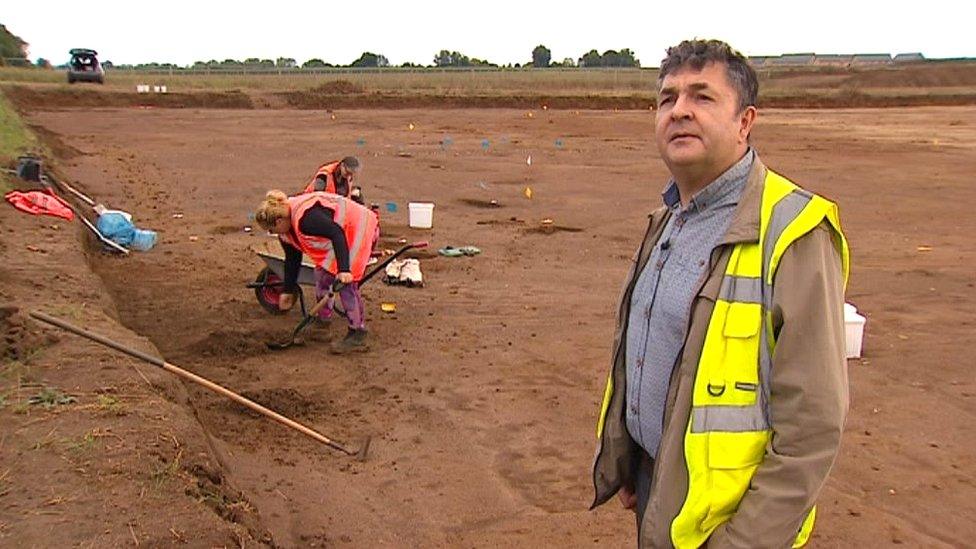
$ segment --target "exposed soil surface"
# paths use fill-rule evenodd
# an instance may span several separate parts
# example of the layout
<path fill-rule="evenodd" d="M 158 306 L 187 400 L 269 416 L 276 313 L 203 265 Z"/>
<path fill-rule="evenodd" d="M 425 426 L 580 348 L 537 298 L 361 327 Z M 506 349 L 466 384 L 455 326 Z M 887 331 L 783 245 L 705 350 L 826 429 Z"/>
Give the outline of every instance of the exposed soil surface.
<path fill-rule="evenodd" d="M 28 121 L 80 153 L 58 166 L 63 175 L 103 203 L 132 213 L 137 224 L 160 232 L 156 249 L 121 259 L 90 251 L 90 269 L 77 250 L 76 226 L 2 209 L 3 299 L 13 304 L 35 303 L 57 313 L 56 300 L 85 304 L 74 316 L 149 347 L 143 336 L 168 360 L 244 394 L 353 447 L 372 436 L 369 458 L 361 463 L 160 371 L 145 384 L 129 360 L 60 332 L 36 358 L 41 377 L 78 396 L 78 402 L 27 416 L 0 408 L 5 434 L 0 443 L 0 541 L 14 545 L 129 544 L 129 524 L 142 541 L 220 545 L 239 539 L 287 546 L 624 546 L 634 543 L 633 517 L 615 502 L 589 512 L 595 422 L 607 372 L 617 295 L 650 210 L 658 205 L 666 174 L 651 140 L 653 112 L 510 110 L 199 110 L 110 108 L 33 110 Z M 753 139 L 766 164 L 838 202 L 854 255 L 848 299 L 868 317 L 863 360 L 851 360 L 852 408 L 843 450 L 821 498 L 813 546 L 967 546 L 976 534 L 975 387 L 971 349 L 976 343 L 975 243 L 976 107 L 763 111 Z M 426 287 L 387 286 L 375 280 L 364 286 L 371 351 L 353 356 L 329 356 L 326 343 L 344 335 L 342 322 L 311 330 L 304 346 L 271 353 L 262 342 L 286 336 L 300 317 L 268 315 L 245 286 L 264 265 L 248 248 L 268 237 L 244 230 L 250 213 L 269 187 L 296 193 L 322 162 L 351 154 L 361 157 L 366 200 L 380 203 L 384 247 L 396 248 L 398 239 L 430 240 L 432 247 L 475 245 L 483 251 L 474 257 L 420 256 Z M 79 480 L 65 496 L 31 475 L 35 460 L 79 464 L 68 443 L 103 425 L 94 404 L 101 385 L 138 399 L 120 424 L 81 455 L 83 473 L 54 464 Z M 165 488 L 140 497 L 159 470 L 225 490 L 211 499 Z M 435 202 L 433 230 L 407 228 L 408 201 Z M 147 455 L 144 479 L 114 477 L 102 468 Z M 175 430 L 184 450 L 181 455 L 165 435 L 152 448 L 138 441 Z M 32 449 L 56 425 L 67 442 Z M 158 510 L 171 504 L 185 512 L 191 528 Z M 37 240 L 52 246 L 48 255 L 22 251 Z M 395 302 L 396 314 L 381 313 L 380 302 Z M 109 526 L 93 526 L 91 516 L 105 516 Z"/>

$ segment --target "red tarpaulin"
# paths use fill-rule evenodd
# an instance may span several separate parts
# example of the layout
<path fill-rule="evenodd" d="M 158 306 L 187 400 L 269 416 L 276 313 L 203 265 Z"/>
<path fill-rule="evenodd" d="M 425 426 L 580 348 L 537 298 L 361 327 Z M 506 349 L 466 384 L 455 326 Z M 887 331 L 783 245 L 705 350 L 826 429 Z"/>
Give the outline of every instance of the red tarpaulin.
<path fill-rule="evenodd" d="M 19 210 L 35 215 L 49 215 L 63 218 L 70 221 L 74 219 L 74 213 L 64 201 L 58 197 L 41 191 L 31 191 L 25 192 L 13 191 L 6 194 L 4 198 Z"/>

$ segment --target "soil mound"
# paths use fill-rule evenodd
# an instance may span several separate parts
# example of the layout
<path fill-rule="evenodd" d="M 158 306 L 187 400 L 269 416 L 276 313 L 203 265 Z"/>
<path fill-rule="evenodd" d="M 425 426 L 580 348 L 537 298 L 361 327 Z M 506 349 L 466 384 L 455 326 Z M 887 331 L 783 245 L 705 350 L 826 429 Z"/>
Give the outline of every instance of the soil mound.
<path fill-rule="evenodd" d="M 859 88 L 934 88 L 976 86 L 976 63 L 935 63 L 937 64 L 912 65 L 901 67 L 896 66 L 880 70 L 858 72 L 850 76 L 843 84 Z"/>
<path fill-rule="evenodd" d="M 251 98 L 245 93 L 235 90 L 223 92 L 161 93 L 148 94 L 80 89 L 43 88 L 37 87 L 16 85 L 3 87 L 4 93 L 21 109 L 39 109 L 69 107 L 142 107 L 187 108 L 242 109 L 254 108 Z"/>
<path fill-rule="evenodd" d="M 348 94 L 359 94 L 364 93 L 365 89 L 361 86 L 345 80 L 336 80 L 323 83 L 318 86 L 311 88 L 310 92 L 318 94 L 337 94 L 341 95 Z"/>

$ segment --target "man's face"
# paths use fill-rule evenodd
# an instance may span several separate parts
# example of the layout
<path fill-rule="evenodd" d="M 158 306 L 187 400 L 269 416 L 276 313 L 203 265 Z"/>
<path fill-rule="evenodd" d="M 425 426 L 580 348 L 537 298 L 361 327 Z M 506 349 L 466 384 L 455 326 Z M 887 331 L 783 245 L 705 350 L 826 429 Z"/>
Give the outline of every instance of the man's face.
<path fill-rule="evenodd" d="M 344 164 L 340 164 L 340 174 L 343 179 L 348 182 L 352 181 L 355 175 L 355 172 L 346 167 Z"/>
<path fill-rule="evenodd" d="M 727 77 L 725 63 L 708 63 L 700 72 L 686 66 L 665 77 L 659 89 L 655 128 L 656 143 L 663 160 L 673 172 L 683 170 L 718 175 L 737 161 L 747 146 L 747 138 L 755 117 L 755 107 L 750 106 L 740 112 L 738 106 L 738 95 Z"/>

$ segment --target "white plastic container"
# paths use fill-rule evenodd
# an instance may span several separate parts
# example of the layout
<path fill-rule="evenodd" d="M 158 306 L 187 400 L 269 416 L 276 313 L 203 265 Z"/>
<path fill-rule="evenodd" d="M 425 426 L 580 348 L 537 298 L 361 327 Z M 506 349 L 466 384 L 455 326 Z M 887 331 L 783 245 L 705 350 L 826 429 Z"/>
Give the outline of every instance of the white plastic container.
<path fill-rule="evenodd" d="M 858 313 L 856 307 L 845 302 L 844 309 L 846 356 L 848 358 L 860 358 L 862 349 L 864 327 L 866 322 L 866 318 Z"/>
<path fill-rule="evenodd" d="M 408 202 L 408 225 L 412 228 L 416 228 L 427 229 L 432 228 L 432 222 L 434 203 L 414 202 Z"/>

